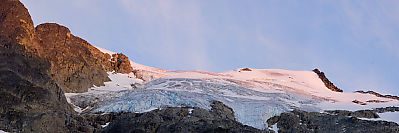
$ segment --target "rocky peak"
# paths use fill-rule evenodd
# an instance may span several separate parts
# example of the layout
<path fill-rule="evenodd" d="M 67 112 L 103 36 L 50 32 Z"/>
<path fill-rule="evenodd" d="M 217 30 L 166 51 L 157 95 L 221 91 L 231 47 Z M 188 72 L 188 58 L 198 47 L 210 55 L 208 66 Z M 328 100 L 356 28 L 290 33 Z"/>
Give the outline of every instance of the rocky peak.
<path fill-rule="evenodd" d="M 323 71 L 322 73 L 320 70 L 316 69 L 314 69 L 313 72 L 315 72 L 319 77 L 328 89 L 329 89 L 336 92 L 343 92 L 343 90 L 342 90 L 337 87 L 330 81 L 329 80 L 325 75 Z"/>
<path fill-rule="evenodd" d="M 130 60 L 129 61 L 128 57 L 121 53 L 116 53 L 118 54 L 113 54 L 111 58 L 109 71 L 114 71 L 118 73 L 129 73 L 133 71 L 133 68 L 131 67 Z"/>
<path fill-rule="evenodd" d="M 65 92 L 84 92 L 93 85 L 100 86 L 104 85 L 104 82 L 109 81 L 108 75 L 103 65 L 105 60 L 105 55 L 98 50 L 93 46 L 86 41 L 82 39 L 71 34 L 69 29 L 63 26 L 53 23 L 40 24 L 40 25 L 36 27 L 36 38 L 35 38 L 38 43 L 39 47 L 38 55 L 50 61 L 51 65 L 51 75 L 53 78 L 60 86 Z"/>
<path fill-rule="evenodd" d="M 381 97 L 397 100 L 399 100 L 399 97 L 398 96 L 388 95 L 383 95 L 374 91 L 354 91 L 357 93 L 367 94 L 371 94 L 377 96 L 377 97 Z M 380 101 L 374 100 L 374 102 L 382 102 Z"/>
<path fill-rule="evenodd" d="M 65 37 L 70 38 L 71 36 L 70 30 L 66 27 L 55 23 L 46 23 L 38 25 L 35 29 L 38 33 L 46 35 L 46 37 L 50 37 L 54 38 L 61 37 Z M 57 34 L 54 34 L 55 33 Z"/>
<path fill-rule="evenodd" d="M 33 40 L 34 35 L 33 24 L 25 7 L 19 1 L 13 0 L 0 0 L 0 75 L 0 130 L 4 130 L 10 132 L 63 132 L 65 128 L 66 119 L 64 114 L 68 114 L 72 113 L 72 109 L 67 102 L 63 92 L 51 78 L 48 74 L 50 67 L 50 63 L 46 60 L 30 52 L 27 48 L 36 44 Z M 38 127 L 45 124 L 45 127 Z"/>
<path fill-rule="evenodd" d="M 0 30 L 0 34 L 2 37 L 2 39 L 6 39 L 9 41 L 14 41 L 19 43 L 20 44 L 29 44 L 28 42 L 33 39 L 34 30 L 33 21 L 32 21 L 27 9 L 23 6 L 23 4 L 18 1 L 14 0 L 0 0 Z"/>
<path fill-rule="evenodd" d="M 65 92 L 86 92 L 89 87 L 96 86 L 102 86 L 105 82 L 110 80 L 108 77 L 107 71 L 114 71 L 120 73 L 129 73 L 133 71 L 130 65 L 130 62 L 125 55 L 121 54 L 112 55 L 113 59 L 110 61 L 110 55 L 103 53 L 86 41 L 71 34 L 70 30 L 66 27 L 55 23 L 47 23 L 41 24 L 34 28 L 33 22 L 29 13 L 22 3 L 16 0 L 0 0 L 0 23 L 0 30 L 1 42 L 11 42 L 22 45 L 26 51 L 38 56 L 49 61 L 51 66 L 50 71 L 50 75 L 61 88 Z M 1 43 L 5 45 L 10 43 Z"/>

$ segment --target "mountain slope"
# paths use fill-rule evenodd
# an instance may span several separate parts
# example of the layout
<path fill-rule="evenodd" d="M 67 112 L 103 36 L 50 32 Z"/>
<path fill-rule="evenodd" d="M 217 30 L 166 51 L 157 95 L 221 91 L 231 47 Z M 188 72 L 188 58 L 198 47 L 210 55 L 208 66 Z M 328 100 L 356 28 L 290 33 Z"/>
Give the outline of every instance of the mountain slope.
<path fill-rule="evenodd" d="M 0 78 L 0 129 L 13 132 L 54 132 L 67 130 L 65 125 L 66 117 L 62 114 L 73 113 L 72 109 L 67 103 L 63 92 L 51 78 L 48 74 L 50 66 L 49 62 L 33 54 L 26 48 L 33 43 L 33 25 L 26 8 L 20 2 L 12 0 L 1 0 L 0 5 Z M 49 126 L 39 126 L 44 124 Z"/>

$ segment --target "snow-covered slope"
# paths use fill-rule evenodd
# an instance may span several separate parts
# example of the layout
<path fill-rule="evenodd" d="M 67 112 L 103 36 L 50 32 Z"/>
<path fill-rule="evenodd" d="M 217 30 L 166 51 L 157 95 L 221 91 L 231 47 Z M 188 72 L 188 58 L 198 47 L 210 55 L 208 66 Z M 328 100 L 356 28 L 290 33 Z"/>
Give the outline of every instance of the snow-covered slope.
<path fill-rule="evenodd" d="M 234 109 L 237 120 L 244 124 L 259 128 L 267 128 L 266 120 L 271 117 L 294 109 L 299 109 L 307 111 L 317 111 L 342 109 L 347 110 L 351 110 L 368 109 L 380 107 L 395 106 L 399 105 L 399 101 L 391 99 L 377 97 L 369 94 L 351 93 L 344 93 L 334 92 L 328 89 L 315 73 L 310 71 L 294 71 L 275 69 L 241 69 L 229 71 L 221 73 L 216 73 L 197 71 L 168 71 L 146 66 L 131 62 L 132 66 L 136 71 L 135 75 L 128 75 L 109 73 L 110 77 L 112 81 L 107 83 L 102 87 L 95 87 L 87 93 L 75 94 L 66 94 L 70 102 L 88 111 L 97 112 L 119 112 L 123 111 L 138 112 L 145 112 L 156 108 L 160 108 L 168 106 L 192 106 L 210 109 L 210 102 L 214 100 L 220 101 Z M 374 100 L 387 101 L 382 103 L 367 103 L 367 100 Z M 362 105 L 351 102 L 355 100 L 366 102 L 367 105 Z M 146 82 L 133 78 L 138 77 Z M 112 52 L 100 49 L 102 51 L 108 53 Z"/>

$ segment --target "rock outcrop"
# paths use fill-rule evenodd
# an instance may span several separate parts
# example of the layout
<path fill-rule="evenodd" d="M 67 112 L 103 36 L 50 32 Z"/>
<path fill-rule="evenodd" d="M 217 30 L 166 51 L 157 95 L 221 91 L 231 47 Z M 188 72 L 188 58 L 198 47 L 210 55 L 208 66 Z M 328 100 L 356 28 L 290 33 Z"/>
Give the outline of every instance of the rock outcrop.
<path fill-rule="evenodd" d="M 319 77 L 328 89 L 329 89 L 336 92 L 343 92 L 343 90 L 342 90 L 337 87 L 330 81 L 329 80 L 325 75 L 324 72 L 319 71 L 318 69 L 314 69 L 313 72 L 315 72 Z"/>
<path fill-rule="evenodd" d="M 395 133 L 399 132 L 399 125 L 393 122 L 379 121 L 373 121 L 361 120 L 355 117 L 349 117 L 346 115 L 333 115 L 325 113 L 309 112 L 295 110 L 291 112 L 283 113 L 279 116 L 272 117 L 267 121 L 269 125 L 277 124 L 278 130 L 279 133 L 305 132 L 321 132 L 326 133 L 349 132 L 354 132 L 358 133 L 365 132 L 378 132 L 391 133 Z"/>
<path fill-rule="evenodd" d="M 0 0 L 0 90 L 0 130 L 11 132 L 78 132 L 93 131 L 94 129 L 81 121 L 80 117 L 75 115 L 73 110 L 67 102 L 62 90 L 52 78 L 49 74 L 51 65 L 46 59 L 39 57 L 33 47 L 38 46 L 35 40 L 35 32 L 33 27 L 33 23 L 27 10 L 19 1 L 13 0 Z"/>
<path fill-rule="evenodd" d="M 339 110 L 335 110 L 331 111 L 324 111 L 330 114 L 344 116 L 350 116 L 360 118 L 380 118 L 380 117 L 375 111 L 371 110 L 363 110 L 355 111 Z"/>
<path fill-rule="evenodd" d="M 361 101 L 354 99 L 356 100 L 351 101 L 354 103 L 362 105 L 367 105 L 367 103 Z"/>
<path fill-rule="evenodd" d="M 103 53 L 86 41 L 71 34 L 68 28 L 54 23 L 49 23 L 41 24 L 34 28 L 33 23 L 27 10 L 19 10 L 19 8 L 12 7 L 10 8 L 2 8 L 3 13 L 1 19 L 3 23 L 2 30 L 8 34 L 3 34 L 8 38 L 12 38 L 17 39 L 19 43 L 25 47 L 25 49 L 33 54 L 50 62 L 50 75 L 64 92 L 86 92 L 89 87 L 96 86 L 102 86 L 107 81 L 111 81 L 108 77 L 107 71 L 114 71 L 120 73 L 129 73 L 133 71 L 129 60 L 125 55 L 121 54 L 108 55 Z"/>
<path fill-rule="evenodd" d="M 71 34 L 68 28 L 54 23 L 47 23 L 38 25 L 35 29 L 36 36 L 35 38 L 38 43 L 38 47 L 37 52 L 39 56 L 47 60 L 51 63 L 51 70 L 50 74 L 53 78 L 65 92 L 84 92 L 93 85 L 98 86 L 103 86 L 105 81 L 110 81 L 103 65 L 106 60 L 106 56 L 103 54 L 93 46 L 88 43 L 84 40 Z"/>
<path fill-rule="evenodd" d="M 359 118 L 380 118 L 378 114 L 377 113 L 395 112 L 399 112 L 399 107 L 386 107 L 384 108 L 378 108 L 367 110 L 350 111 L 342 110 L 328 110 L 324 112 L 326 112 L 334 115 L 351 116 Z"/>
<path fill-rule="evenodd" d="M 111 57 L 112 55 L 108 69 L 108 71 L 114 71 L 118 73 L 128 73 L 133 72 L 133 68 L 131 67 L 130 60 L 129 61 L 128 57 L 121 53 L 116 53 L 118 54 L 112 54 Z"/>
<path fill-rule="evenodd" d="M 379 93 L 372 91 L 356 91 L 356 93 L 369 94 L 370 94 L 374 95 L 378 97 L 382 97 L 396 100 L 399 100 L 399 97 L 397 96 L 387 95 L 383 95 Z"/>
<path fill-rule="evenodd" d="M 234 120 L 234 116 L 233 112 L 230 108 L 223 104 L 219 102 L 214 102 L 212 105 L 212 110 L 210 111 L 203 109 L 199 108 L 179 107 L 170 107 L 165 109 L 155 110 L 141 114 L 131 113 L 123 113 L 118 116 L 113 120 L 109 124 L 103 131 L 104 132 L 120 133 L 129 132 L 152 132 L 150 133 L 161 132 L 159 133 L 166 132 L 189 133 L 194 132 L 221 132 L 225 133 L 234 132 L 269 132 L 269 130 L 265 130 L 263 131 L 252 127 L 246 126 Z"/>

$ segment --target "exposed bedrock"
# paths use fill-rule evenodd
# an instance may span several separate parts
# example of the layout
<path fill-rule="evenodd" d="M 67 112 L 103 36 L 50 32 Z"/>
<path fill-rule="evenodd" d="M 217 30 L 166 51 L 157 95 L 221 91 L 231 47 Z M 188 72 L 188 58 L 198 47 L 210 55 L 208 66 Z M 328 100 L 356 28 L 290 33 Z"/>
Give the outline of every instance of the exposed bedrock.
<path fill-rule="evenodd" d="M 399 125 L 393 122 L 379 121 L 373 121 L 361 120 L 355 117 L 349 117 L 346 115 L 335 115 L 324 113 L 310 112 L 306 112 L 298 110 L 295 110 L 291 112 L 283 113 L 279 116 L 272 117 L 268 121 L 269 125 L 277 124 L 278 130 L 279 133 L 305 132 L 320 132 L 327 133 L 348 132 L 353 133 L 374 132 L 395 133 L 399 132 Z"/>
<path fill-rule="evenodd" d="M 337 87 L 325 76 L 324 72 L 319 71 L 321 70 L 315 69 L 312 71 L 315 72 L 319 77 L 328 89 L 329 89 L 336 92 L 343 92 L 343 90 L 342 90 Z"/>
<path fill-rule="evenodd" d="M 51 64 L 47 60 L 40 57 L 32 51 L 31 46 L 37 46 L 33 36 L 35 36 L 32 22 L 26 8 L 19 1 L 13 0 L 0 0 L 0 89 L 0 130 L 11 132 L 79 132 L 79 129 L 85 126 L 71 126 L 70 124 L 77 120 L 71 107 L 67 102 L 63 92 L 49 75 Z M 80 122 L 76 122 L 80 125 L 85 125 Z"/>
<path fill-rule="evenodd" d="M 109 71 L 114 71 L 120 73 L 129 73 L 133 71 L 129 60 L 125 55 L 121 54 L 108 55 L 103 53 L 86 41 L 71 34 L 69 29 L 63 26 L 53 23 L 40 24 L 35 28 L 28 12 L 19 1 L 10 1 L 7 3 L 15 3 L 6 8 L 1 8 L 2 12 L 1 17 L 2 27 L 1 27 L 3 38 L 11 38 L 14 42 L 24 46 L 27 51 L 37 56 L 50 62 L 50 75 L 64 92 L 86 92 L 89 87 L 96 86 L 102 86 L 105 82 L 110 80 L 106 72 Z M 7 0 L 3 0 L 2 4 L 5 5 Z M 24 8 L 19 8 L 20 5 Z"/>
<path fill-rule="evenodd" d="M 376 95 L 374 96 L 380 97 L 392 99 L 397 100 L 399 100 L 399 97 L 398 96 L 388 95 L 383 95 L 379 93 L 372 91 L 356 91 L 356 93 L 369 94 Z M 379 101 L 375 101 L 373 102 L 377 102 Z"/>
<path fill-rule="evenodd" d="M 111 57 L 110 65 L 108 67 L 108 71 L 114 71 L 118 73 L 128 73 L 133 72 L 133 68 L 131 67 L 130 60 L 129 61 L 128 57 L 121 53 L 116 53 L 118 54 L 112 54 Z"/>
<path fill-rule="evenodd" d="M 208 132 L 224 132 L 222 133 L 239 132 L 271 132 L 268 130 L 261 130 L 248 126 L 242 124 L 234 120 L 234 114 L 232 109 L 220 102 L 213 102 L 211 106 L 213 107 L 210 111 L 208 110 L 195 107 L 194 108 L 188 107 L 171 107 L 164 109 L 158 109 L 148 112 L 140 114 L 132 113 L 123 113 L 116 117 L 103 131 L 104 132 L 122 133 L 127 132 L 147 132 L 151 133 L 160 132 L 158 133 L 167 132 L 187 133 Z"/>
<path fill-rule="evenodd" d="M 36 26 L 36 39 L 40 48 L 37 52 L 39 56 L 49 61 L 51 64 L 50 74 L 53 78 L 65 92 L 84 92 L 93 85 L 100 86 L 104 85 L 104 82 L 110 80 L 106 72 L 105 68 L 102 64 L 107 61 L 106 56 L 93 46 L 92 46 L 84 40 L 75 36 L 70 33 L 69 29 L 63 26 L 53 23 L 47 23 Z"/>

